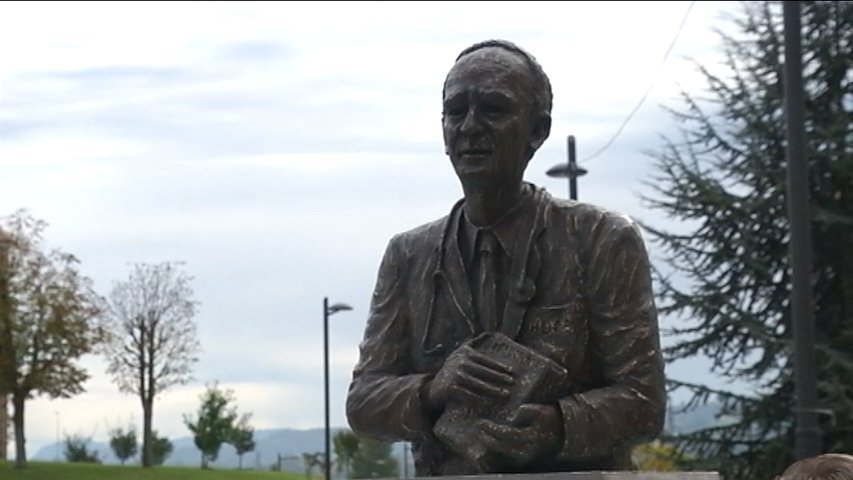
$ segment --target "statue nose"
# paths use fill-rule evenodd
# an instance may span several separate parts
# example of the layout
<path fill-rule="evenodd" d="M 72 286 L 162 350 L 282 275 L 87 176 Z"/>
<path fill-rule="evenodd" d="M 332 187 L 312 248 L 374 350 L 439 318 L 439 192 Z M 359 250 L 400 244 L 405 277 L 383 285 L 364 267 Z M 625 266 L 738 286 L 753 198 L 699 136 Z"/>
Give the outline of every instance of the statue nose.
<path fill-rule="evenodd" d="M 482 129 L 482 125 L 479 116 L 478 112 L 473 108 L 469 108 L 466 113 L 462 123 L 459 130 L 463 133 L 469 133 L 478 131 Z"/>

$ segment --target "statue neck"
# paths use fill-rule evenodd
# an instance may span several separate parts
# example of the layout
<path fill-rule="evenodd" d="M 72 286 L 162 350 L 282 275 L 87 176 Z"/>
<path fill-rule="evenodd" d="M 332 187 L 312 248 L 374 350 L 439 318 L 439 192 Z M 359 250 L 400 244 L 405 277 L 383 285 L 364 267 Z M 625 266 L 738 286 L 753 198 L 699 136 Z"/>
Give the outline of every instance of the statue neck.
<path fill-rule="evenodd" d="M 485 227 L 493 225 L 506 215 L 521 200 L 524 187 L 523 182 L 510 189 L 502 188 L 492 188 L 468 185 L 462 185 L 465 196 L 465 213 L 470 222 L 477 227 Z"/>

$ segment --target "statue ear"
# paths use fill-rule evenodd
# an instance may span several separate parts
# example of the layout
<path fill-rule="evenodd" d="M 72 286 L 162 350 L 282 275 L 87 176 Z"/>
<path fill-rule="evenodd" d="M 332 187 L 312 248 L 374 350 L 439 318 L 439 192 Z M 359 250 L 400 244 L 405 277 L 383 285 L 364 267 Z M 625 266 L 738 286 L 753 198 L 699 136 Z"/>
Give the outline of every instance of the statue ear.
<path fill-rule="evenodd" d="M 551 123 L 551 119 L 550 115 L 544 114 L 536 116 L 532 133 L 530 139 L 529 146 L 531 155 L 541 147 L 544 142 L 550 135 Z"/>
<path fill-rule="evenodd" d="M 445 155 L 450 155 L 450 148 L 448 144 L 447 131 L 444 127 L 444 123 L 445 117 L 443 112 L 442 115 L 442 135 L 444 147 L 444 151 Z"/>

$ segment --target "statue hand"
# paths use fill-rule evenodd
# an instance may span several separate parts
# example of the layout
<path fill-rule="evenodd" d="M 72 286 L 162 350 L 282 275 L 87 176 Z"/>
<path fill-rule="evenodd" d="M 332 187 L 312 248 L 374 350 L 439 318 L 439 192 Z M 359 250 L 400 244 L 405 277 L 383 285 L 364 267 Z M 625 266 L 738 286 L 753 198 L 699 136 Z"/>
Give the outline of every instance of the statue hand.
<path fill-rule="evenodd" d="M 558 451 L 563 441 L 562 418 L 558 407 L 553 405 L 535 404 L 524 404 L 514 413 L 507 424 L 498 423 L 490 420 L 482 420 L 478 421 L 481 431 L 483 444 L 492 451 L 497 453 L 509 460 L 513 466 L 524 466 L 537 459 L 552 455 Z"/>
<path fill-rule="evenodd" d="M 473 349 L 468 344 L 463 344 L 452 353 L 428 386 L 427 399 L 430 406 L 437 410 L 443 409 L 447 402 L 452 399 L 468 405 L 480 405 L 506 399 L 509 394 L 509 390 L 513 383 L 512 371 L 508 366 Z"/>

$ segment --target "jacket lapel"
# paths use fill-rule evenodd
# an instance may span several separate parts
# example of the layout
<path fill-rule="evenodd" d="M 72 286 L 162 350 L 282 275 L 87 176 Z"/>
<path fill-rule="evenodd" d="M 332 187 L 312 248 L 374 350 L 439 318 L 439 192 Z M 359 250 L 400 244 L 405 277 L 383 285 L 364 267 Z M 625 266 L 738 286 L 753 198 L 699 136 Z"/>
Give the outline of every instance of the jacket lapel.
<path fill-rule="evenodd" d="M 536 240 L 544 229 L 544 223 L 545 210 L 548 204 L 542 197 L 544 193 L 538 189 L 530 201 L 534 204 L 531 212 L 523 217 L 518 226 L 519 235 L 515 243 L 513 258 L 513 263 L 508 279 L 508 293 L 500 330 L 511 339 L 516 338 L 521 328 L 527 308 L 536 293 L 536 286 L 535 282 L 541 267 L 541 258 L 535 246 Z"/>
<path fill-rule="evenodd" d="M 449 346 L 447 342 L 457 343 L 477 335 L 482 331 L 476 322 L 472 296 L 465 273 L 461 252 L 458 245 L 458 224 L 460 208 L 464 201 L 460 200 L 453 208 L 445 220 L 440 237 L 436 239 L 435 248 L 429 260 L 431 265 L 427 270 L 433 272 L 428 283 L 423 285 L 423 294 L 429 296 L 423 335 L 421 342 L 423 351 L 426 355 L 433 355 L 439 352 L 444 352 Z"/>
<path fill-rule="evenodd" d="M 463 201 L 459 201 L 448 215 L 439 246 L 435 254 L 438 263 L 431 292 L 434 301 L 444 301 L 448 303 L 448 311 L 457 313 L 458 318 L 433 318 L 433 307 L 430 307 L 424 339 L 425 345 L 429 343 L 436 322 L 458 322 L 465 325 L 469 331 L 470 335 L 474 336 L 484 331 L 478 322 L 474 307 L 472 294 L 466 274 L 458 239 L 458 225 Z M 516 240 L 513 255 L 513 265 L 509 276 L 508 293 L 500 331 L 514 340 L 521 329 L 528 306 L 536 294 L 536 281 L 542 263 L 540 254 L 535 247 L 536 240 L 545 228 L 548 203 L 543 196 L 548 194 L 538 189 L 531 201 L 533 205 L 532 212 L 524 217 L 518 226 L 519 236 Z M 440 286 L 447 295 L 437 295 Z"/>

